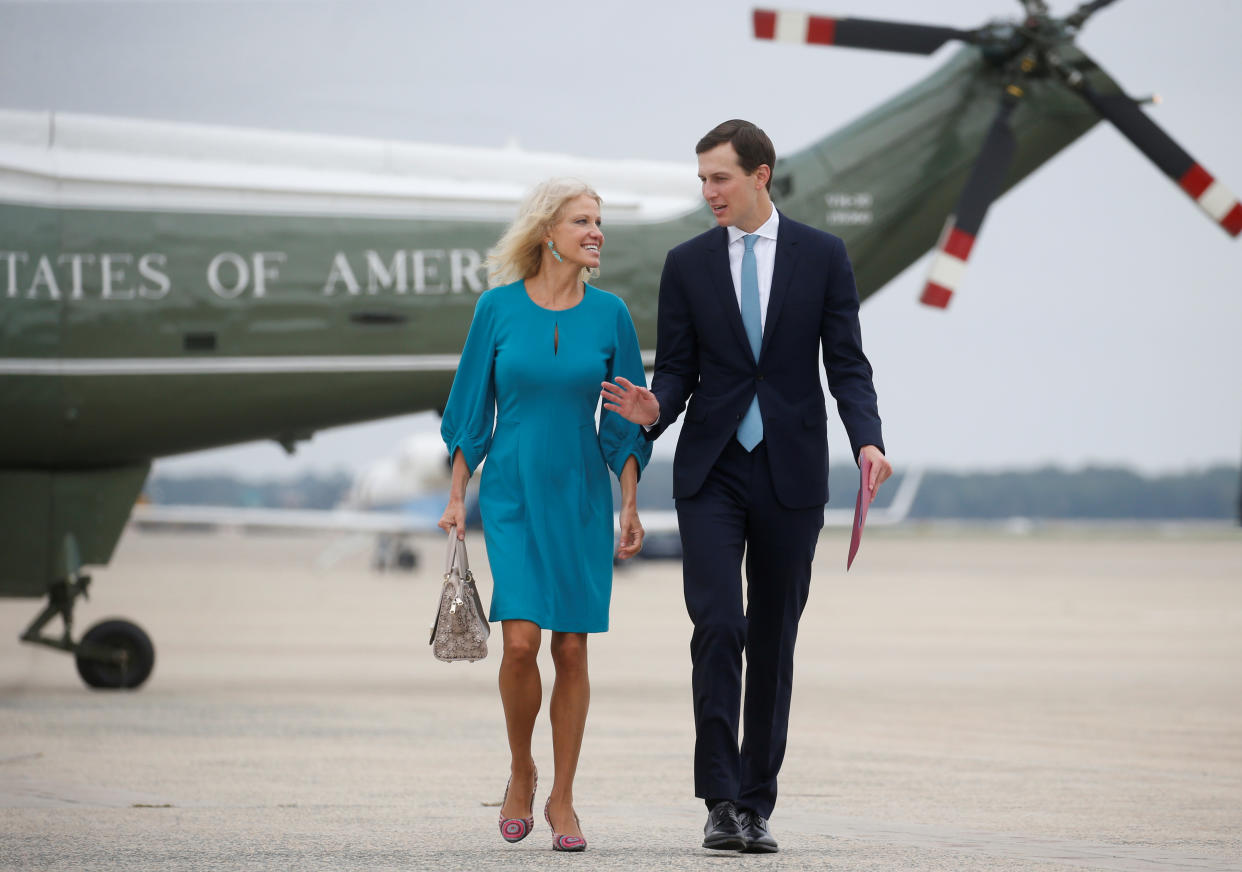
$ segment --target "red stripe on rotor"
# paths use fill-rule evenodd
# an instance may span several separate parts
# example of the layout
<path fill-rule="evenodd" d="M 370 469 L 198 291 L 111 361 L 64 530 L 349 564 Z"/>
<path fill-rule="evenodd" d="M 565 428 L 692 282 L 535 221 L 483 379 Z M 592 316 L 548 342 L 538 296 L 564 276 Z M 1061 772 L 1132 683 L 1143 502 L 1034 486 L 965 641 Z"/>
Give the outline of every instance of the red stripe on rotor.
<path fill-rule="evenodd" d="M 1196 163 L 1178 180 L 1178 184 L 1187 192 L 1192 199 L 1198 199 L 1211 184 L 1215 180 L 1203 167 Z"/>
<path fill-rule="evenodd" d="M 920 300 L 923 304 L 934 307 L 942 308 L 946 308 L 952 296 L 953 292 L 947 288 L 928 281 Z"/>
<path fill-rule="evenodd" d="M 1232 209 L 1220 222 L 1230 235 L 1236 237 L 1242 232 L 1242 203 L 1235 203 Z"/>
<path fill-rule="evenodd" d="M 837 23 L 837 19 L 819 16 L 809 16 L 808 20 L 806 42 L 812 44 L 831 45 L 835 43 L 835 31 Z"/>
<path fill-rule="evenodd" d="M 753 15 L 753 24 L 755 37 L 761 39 L 774 39 L 776 26 L 776 13 L 772 11 L 755 9 Z"/>
<path fill-rule="evenodd" d="M 951 231 L 942 249 L 946 253 L 963 261 L 967 260 L 976 237 L 955 226 Z"/>

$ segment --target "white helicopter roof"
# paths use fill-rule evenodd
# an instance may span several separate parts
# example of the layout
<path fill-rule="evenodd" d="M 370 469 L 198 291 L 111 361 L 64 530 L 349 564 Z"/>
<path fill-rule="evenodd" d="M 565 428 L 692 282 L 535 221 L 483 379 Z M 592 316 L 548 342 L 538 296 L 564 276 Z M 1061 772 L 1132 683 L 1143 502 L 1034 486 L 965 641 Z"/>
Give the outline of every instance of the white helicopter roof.
<path fill-rule="evenodd" d="M 536 183 L 552 176 L 575 176 L 591 184 L 603 197 L 605 221 L 654 220 L 684 213 L 698 206 L 698 182 L 693 162 L 673 164 L 650 161 L 587 159 L 558 154 L 526 152 L 517 147 L 489 149 L 61 113 L 0 110 L 0 200 L 64 208 L 348 215 L 380 217 L 432 217 L 510 220 L 520 199 Z"/>

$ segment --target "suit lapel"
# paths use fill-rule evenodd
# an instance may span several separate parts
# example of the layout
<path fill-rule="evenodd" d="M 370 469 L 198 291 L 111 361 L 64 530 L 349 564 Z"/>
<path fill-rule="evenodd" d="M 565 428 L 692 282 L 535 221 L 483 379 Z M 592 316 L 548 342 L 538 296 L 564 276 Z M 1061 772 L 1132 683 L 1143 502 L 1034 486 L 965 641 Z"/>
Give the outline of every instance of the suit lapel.
<path fill-rule="evenodd" d="M 722 308 L 735 336 L 748 356 L 752 354 L 750 342 L 746 334 L 733 284 L 728 253 L 728 231 L 723 227 L 712 236 L 707 250 L 708 276 L 712 289 L 713 301 Z"/>
<path fill-rule="evenodd" d="M 781 308 L 788 292 L 797 256 L 798 233 L 794 223 L 781 212 L 778 228 L 777 246 L 760 354 L 761 361 L 777 324 Z M 737 320 L 741 324 L 740 313 Z"/>

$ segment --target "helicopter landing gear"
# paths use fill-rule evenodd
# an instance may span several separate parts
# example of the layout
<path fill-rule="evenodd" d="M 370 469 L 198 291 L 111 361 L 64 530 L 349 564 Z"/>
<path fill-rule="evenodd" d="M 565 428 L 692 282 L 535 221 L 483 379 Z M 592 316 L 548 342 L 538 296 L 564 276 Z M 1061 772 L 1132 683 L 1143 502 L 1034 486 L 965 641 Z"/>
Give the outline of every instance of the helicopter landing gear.
<path fill-rule="evenodd" d="M 149 636 L 138 626 L 128 621 L 113 619 L 98 622 L 84 634 L 75 653 L 77 671 L 84 682 L 91 687 L 102 689 L 137 688 L 148 678 L 154 666 L 154 648 Z M 108 659 L 102 659 L 100 654 L 106 654 Z"/>
<path fill-rule="evenodd" d="M 21 636 L 22 641 L 42 645 L 74 654 L 78 673 L 87 685 L 101 689 L 130 689 L 139 687 L 151 675 L 155 658 L 153 645 L 148 635 L 139 627 L 131 622 L 115 619 L 104 620 L 91 627 L 78 643 L 72 640 L 73 607 L 78 596 L 86 596 L 91 577 L 83 575 L 54 584 L 49 588 L 49 603 Z M 58 615 L 62 618 L 63 632 L 59 638 L 42 634 L 42 629 Z"/>
<path fill-rule="evenodd" d="M 372 561 L 372 567 L 379 572 L 394 568 L 409 572 L 416 570 L 419 564 L 419 557 L 406 536 L 398 534 L 383 534 L 378 537 Z"/>

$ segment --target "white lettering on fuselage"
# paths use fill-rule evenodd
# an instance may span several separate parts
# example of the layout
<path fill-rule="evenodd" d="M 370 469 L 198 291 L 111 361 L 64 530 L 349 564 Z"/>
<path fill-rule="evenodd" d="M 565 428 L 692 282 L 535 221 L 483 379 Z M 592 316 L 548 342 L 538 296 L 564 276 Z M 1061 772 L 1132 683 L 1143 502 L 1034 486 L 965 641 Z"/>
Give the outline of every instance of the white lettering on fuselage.
<path fill-rule="evenodd" d="M 25 262 L 29 259 L 27 252 L 0 251 L 0 258 L 4 258 L 7 266 L 6 275 L 7 280 L 5 296 L 11 298 L 17 296 L 17 262 Z"/>
<path fill-rule="evenodd" d="M 132 253 L 63 253 L 56 256 L 54 265 L 50 255 L 39 255 L 24 293 L 25 299 L 36 300 L 44 293 L 50 301 L 62 299 L 62 282 L 68 278 L 68 299 L 80 300 L 85 298 L 84 265 L 98 265 L 98 291 L 100 299 L 117 300 L 132 300 L 136 296 L 146 299 L 159 299 L 171 291 L 171 281 L 163 269 L 168 261 L 164 254 L 146 253 L 137 258 L 137 268 L 143 280 L 136 288 L 129 285 L 126 270 L 135 263 Z M 0 260 L 6 264 L 6 283 L 3 295 L 10 298 L 22 296 L 17 269 L 18 264 L 30 262 L 30 255 L 26 252 L 0 252 Z"/>
<path fill-rule="evenodd" d="M 335 292 L 337 283 L 343 281 L 349 294 L 356 295 L 361 291 L 359 285 L 346 256 L 343 252 L 338 252 L 333 259 L 330 272 L 323 289 L 324 295 L 331 295 Z"/>
<path fill-rule="evenodd" d="M 101 279 L 101 299 L 133 299 L 136 290 L 132 288 L 115 288 L 113 283 L 122 283 L 126 282 L 125 269 L 133 260 L 133 255 L 125 253 L 105 253 L 100 255 Z"/>
<path fill-rule="evenodd" d="M 396 251 L 388 265 L 385 265 L 378 252 L 369 249 L 366 253 L 367 269 L 367 290 L 369 294 L 376 294 L 381 287 L 386 290 L 393 289 L 400 294 L 406 293 L 408 289 L 406 262 L 406 253 L 403 249 Z"/>
<path fill-rule="evenodd" d="M 479 274 L 481 265 L 481 261 L 478 252 L 472 249 L 454 249 L 450 251 L 451 274 L 451 288 L 454 293 L 459 293 L 463 291 L 463 284 L 469 285 L 470 290 L 476 293 L 481 293 L 484 289 L 483 283 Z"/>
<path fill-rule="evenodd" d="M 178 272 L 167 254 L 156 252 L 75 252 L 43 253 L 0 249 L 0 298 L 17 300 L 80 301 L 88 298 L 109 301 L 161 300 L 177 293 L 173 277 Z M 483 258 L 479 250 L 468 248 L 440 248 L 432 249 L 363 250 L 361 256 L 340 251 L 334 253 L 319 294 L 330 297 L 342 291 L 349 296 L 392 294 L 438 295 L 482 292 L 486 288 Z M 213 297 L 228 301 L 244 296 L 263 298 L 281 294 L 281 269 L 289 264 L 289 255 L 282 251 L 220 251 L 207 260 L 202 282 Z M 305 278 L 298 289 L 305 294 Z"/>
<path fill-rule="evenodd" d="M 95 254 L 68 253 L 59 255 L 57 260 L 58 264 L 64 264 L 68 259 L 71 269 L 72 284 L 71 299 L 78 300 L 83 299 L 83 273 L 82 269 L 83 263 L 94 264 L 96 260 Z"/>
<path fill-rule="evenodd" d="M 253 297 L 260 298 L 266 295 L 268 281 L 275 281 L 279 274 L 273 263 L 285 263 L 286 255 L 282 252 L 253 252 L 248 262 L 242 255 L 232 252 L 221 252 L 209 263 L 207 274 L 208 285 L 212 292 L 223 299 L 234 299 L 249 291 Z M 228 266 L 227 273 L 232 280 L 227 284 L 221 277 L 221 268 L 224 264 Z"/>
<path fill-rule="evenodd" d="M 439 282 L 440 260 L 445 254 L 444 250 L 438 249 L 432 250 L 417 250 L 413 252 L 412 260 L 414 275 L 414 291 L 418 294 L 430 293 L 435 294 L 444 293 L 444 286 Z M 434 284 L 427 283 L 434 280 Z"/>
<path fill-rule="evenodd" d="M 249 282 L 250 271 L 246 260 L 234 252 L 222 252 L 214 257 L 210 262 L 207 269 L 207 279 L 208 285 L 212 292 L 223 299 L 234 299 L 244 291 Z M 221 277 L 221 268 L 224 264 L 228 266 L 232 276 L 232 284 L 225 284 Z"/>
<path fill-rule="evenodd" d="M 827 224 L 836 226 L 847 225 L 855 226 L 871 224 L 873 219 L 874 196 L 868 192 L 846 193 L 834 192 L 825 195 L 825 202 L 828 207 L 826 218 Z"/>
<path fill-rule="evenodd" d="M 365 292 L 369 295 L 378 294 L 381 290 L 398 294 L 436 295 L 469 291 L 480 294 L 485 288 L 482 257 L 476 249 L 433 249 L 397 250 L 386 259 L 378 250 L 367 249 L 364 253 L 365 282 L 360 280 L 347 254 L 339 251 L 335 253 L 322 292 L 328 297 L 342 289 L 353 297 Z"/>
<path fill-rule="evenodd" d="M 171 283 L 166 273 L 157 268 L 157 263 L 160 268 L 166 267 L 167 258 L 163 254 L 146 253 L 139 259 L 138 268 L 144 278 L 154 283 L 155 287 L 150 287 L 144 283 L 139 288 L 139 295 L 146 299 L 159 299 L 168 294 L 171 288 Z"/>
<path fill-rule="evenodd" d="M 60 293 L 56 278 L 47 256 L 43 255 L 39 259 L 31 285 L 26 295 L 29 300 L 37 298 L 39 287 L 41 283 L 47 286 L 49 298 L 55 300 L 60 299 Z"/>
<path fill-rule="evenodd" d="M 282 264 L 286 262 L 286 254 L 282 252 L 255 252 L 252 256 L 252 261 L 254 280 L 253 296 L 262 298 L 266 293 L 267 281 L 274 281 L 278 279 L 278 271 L 273 264 L 277 263 Z"/>

